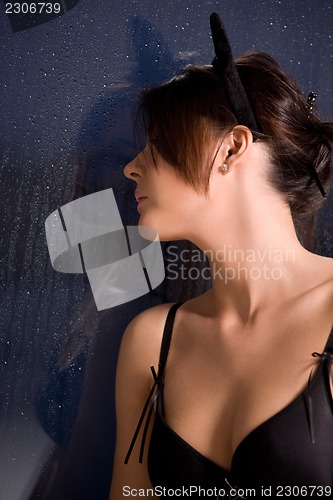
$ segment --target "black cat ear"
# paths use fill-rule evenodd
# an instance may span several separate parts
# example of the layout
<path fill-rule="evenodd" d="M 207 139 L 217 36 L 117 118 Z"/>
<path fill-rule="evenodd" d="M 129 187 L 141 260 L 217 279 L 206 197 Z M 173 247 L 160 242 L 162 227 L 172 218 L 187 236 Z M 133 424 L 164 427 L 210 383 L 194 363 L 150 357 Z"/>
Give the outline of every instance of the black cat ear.
<path fill-rule="evenodd" d="M 260 132 L 249 100 L 238 72 L 237 66 L 233 58 L 231 47 L 223 24 L 220 17 L 217 13 L 212 13 L 210 17 L 210 23 L 212 36 L 215 52 L 215 56 L 212 62 L 213 69 L 221 78 L 225 86 L 229 98 L 230 104 L 238 123 L 246 126 L 251 130 L 255 132 Z"/>
<path fill-rule="evenodd" d="M 224 84 L 231 108 L 239 124 L 245 125 L 253 132 L 261 132 L 253 112 L 252 107 L 244 87 L 242 83 L 238 68 L 233 58 L 231 47 L 225 28 L 218 13 L 212 13 L 210 17 L 210 24 L 215 53 L 212 63 L 215 72 L 220 76 L 222 84 Z M 315 167 L 312 165 L 309 172 L 316 183 L 323 197 L 327 197 Z M 308 97 L 307 104 L 309 112 L 309 119 L 313 109 L 314 103 L 317 96 L 312 91 Z"/>

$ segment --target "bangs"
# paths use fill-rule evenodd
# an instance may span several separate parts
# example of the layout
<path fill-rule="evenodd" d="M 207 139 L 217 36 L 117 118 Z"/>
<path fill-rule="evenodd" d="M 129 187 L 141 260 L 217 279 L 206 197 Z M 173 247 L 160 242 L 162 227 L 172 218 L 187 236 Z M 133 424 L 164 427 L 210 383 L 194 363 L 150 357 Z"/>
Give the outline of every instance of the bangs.
<path fill-rule="evenodd" d="M 150 143 L 165 160 L 175 168 L 183 179 L 197 190 L 207 190 L 216 141 L 221 140 L 232 127 L 237 124 L 235 117 L 228 109 L 220 79 L 209 67 L 190 66 L 184 69 L 180 75 L 164 84 L 141 92 L 141 98 L 138 111 L 139 123 Z"/>

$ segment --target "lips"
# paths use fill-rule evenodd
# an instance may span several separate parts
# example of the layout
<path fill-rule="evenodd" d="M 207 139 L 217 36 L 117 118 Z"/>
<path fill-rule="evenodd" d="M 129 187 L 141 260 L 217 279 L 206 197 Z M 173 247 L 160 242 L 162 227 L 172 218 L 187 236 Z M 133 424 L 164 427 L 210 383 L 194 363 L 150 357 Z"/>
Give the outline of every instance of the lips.
<path fill-rule="evenodd" d="M 147 199 L 147 196 L 146 196 L 142 193 L 138 191 L 135 191 L 135 196 L 136 200 L 138 203 L 138 204 L 144 200 Z"/>

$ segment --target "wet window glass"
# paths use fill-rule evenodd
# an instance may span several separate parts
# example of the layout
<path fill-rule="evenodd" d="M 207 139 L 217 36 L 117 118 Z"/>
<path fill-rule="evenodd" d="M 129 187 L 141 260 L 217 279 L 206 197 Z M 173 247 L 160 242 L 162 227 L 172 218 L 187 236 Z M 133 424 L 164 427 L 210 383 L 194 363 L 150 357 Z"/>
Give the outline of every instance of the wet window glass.
<path fill-rule="evenodd" d="M 97 209 L 92 194 L 111 189 L 118 212 L 113 228 L 117 233 L 118 262 L 125 257 L 129 241 L 142 259 L 154 249 L 131 239 L 130 227 L 137 226 L 138 216 L 133 184 L 123 176 L 123 169 L 142 145 L 133 128 L 133 111 L 139 89 L 159 83 L 172 77 L 186 64 L 210 64 L 214 57 L 208 19 L 211 12 L 218 11 L 226 24 L 235 55 L 253 49 L 270 52 L 301 85 L 305 93 L 312 91 L 317 94 L 316 107 L 322 116 L 333 117 L 333 3 L 329 0 L 296 2 L 269 0 L 207 1 L 174 0 L 72 1 L 62 0 L 58 2 L 0 2 L 1 62 L 0 101 L 2 121 L 0 136 L 1 271 L 0 386 L 0 500 L 107 499 L 111 479 L 115 432 L 114 385 L 119 346 L 126 324 L 142 310 L 162 302 L 185 300 L 209 288 L 210 280 L 204 271 L 208 264 L 203 255 L 187 241 L 162 243 L 165 278 L 157 276 L 155 286 L 151 284 L 152 275 L 142 277 L 143 288 L 124 299 L 108 303 L 96 297 L 94 285 L 102 276 L 80 267 L 82 253 L 86 252 L 101 265 L 115 264 L 102 254 L 96 257 L 96 249 L 108 243 L 107 229 L 85 238 L 97 238 L 92 251 L 77 238 L 75 255 L 61 261 L 59 270 L 53 268 L 48 247 L 46 221 L 52 213 L 51 231 L 56 227 L 54 260 L 65 251 L 70 223 L 74 235 L 81 223 L 67 205 L 83 199 Z M 331 197 L 319 217 L 316 241 L 316 252 L 333 257 L 333 211 Z M 138 257 L 134 267 L 143 271 Z"/>

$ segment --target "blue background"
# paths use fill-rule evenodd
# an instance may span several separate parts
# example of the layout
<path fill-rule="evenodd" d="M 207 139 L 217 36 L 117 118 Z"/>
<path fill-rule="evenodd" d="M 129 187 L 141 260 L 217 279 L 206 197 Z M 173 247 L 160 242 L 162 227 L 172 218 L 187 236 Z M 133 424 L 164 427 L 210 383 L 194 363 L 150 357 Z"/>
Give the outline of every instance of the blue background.
<path fill-rule="evenodd" d="M 1 72 L 0 85 L 1 125 L 0 129 L 1 291 L 0 340 L 0 500 L 47 499 L 107 499 L 111 476 L 114 442 L 114 373 L 120 340 L 126 324 L 142 309 L 163 301 L 179 300 L 202 291 L 206 285 L 192 280 L 176 284 L 169 279 L 151 294 L 103 313 L 97 313 L 86 278 L 82 275 L 63 275 L 52 270 L 49 260 L 44 231 L 45 218 L 55 209 L 75 198 L 109 187 L 113 187 L 124 225 L 136 224 L 137 216 L 132 187 L 123 176 L 122 168 L 135 153 L 132 125 L 132 108 L 138 88 L 168 79 L 187 63 L 210 63 L 213 56 L 209 27 L 209 13 L 218 11 L 225 22 L 235 55 L 249 49 L 264 50 L 274 55 L 288 73 L 298 80 L 306 93 L 312 90 L 318 94 L 317 109 L 325 118 L 333 117 L 333 6 L 331 1 L 257 0 L 252 1 L 176 0 L 81 0 L 62 2 L 62 15 L 52 19 L 10 18 L 5 13 L 5 2 L 0 3 Z M 317 245 L 318 253 L 333 256 L 333 214 L 331 197 L 321 214 Z"/>

